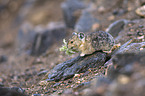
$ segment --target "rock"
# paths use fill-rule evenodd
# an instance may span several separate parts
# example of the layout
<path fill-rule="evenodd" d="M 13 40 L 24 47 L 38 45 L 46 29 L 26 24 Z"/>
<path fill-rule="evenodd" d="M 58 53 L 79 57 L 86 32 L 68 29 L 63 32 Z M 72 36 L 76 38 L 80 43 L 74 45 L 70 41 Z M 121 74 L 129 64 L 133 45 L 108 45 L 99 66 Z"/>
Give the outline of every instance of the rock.
<path fill-rule="evenodd" d="M 50 24 L 46 27 L 39 26 L 39 25 L 34 28 L 32 28 L 32 25 L 28 23 L 23 24 L 22 27 L 21 27 L 17 37 L 17 45 L 19 49 L 20 52 L 27 52 L 28 54 L 35 55 L 41 55 L 43 53 L 55 43 L 59 43 L 60 40 L 66 36 L 66 29 L 65 25 L 61 22 L 51 22 L 53 23 L 48 23 Z"/>
<path fill-rule="evenodd" d="M 142 47 L 144 50 L 145 42 L 137 43 L 132 43 L 131 44 L 132 40 L 130 40 L 124 44 L 119 48 L 115 51 L 114 52 L 113 56 L 114 55 L 120 53 L 133 52 L 131 51 L 138 52 L 141 50 L 142 50 Z"/>
<path fill-rule="evenodd" d="M 117 37 L 120 31 L 123 30 L 125 25 L 127 24 L 128 20 L 122 19 L 120 20 L 118 20 L 109 25 L 109 26 L 106 30 L 106 32 L 110 33 L 113 37 Z"/>
<path fill-rule="evenodd" d="M 115 79 L 113 83 L 108 86 L 108 91 L 107 91 L 105 96 L 144 96 L 145 94 L 145 93 L 142 88 L 143 88 L 145 87 L 143 82 L 145 78 L 143 77 L 139 79 L 136 79 L 136 80 L 133 78 L 131 78 L 125 75 L 119 75 L 119 76 L 116 80 Z M 141 75 L 141 73 L 137 74 L 140 75 Z M 138 86 L 139 83 L 139 88 Z M 135 91 L 136 89 L 136 93 Z"/>
<path fill-rule="evenodd" d="M 127 11 L 126 9 L 117 9 L 116 11 L 116 8 L 113 12 L 113 15 L 116 15 L 119 16 L 123 15 L 128 12 Z"/>
<path fill-rule="evenodd" d="M 74 28 L 76 21 L 78 17 L 77 15 L 80 14 L 80 10 L 85 8 L 85 4 L 82 2 L 80 1 L 82 0 L 68 0 L 64 2 L 61 4 L 61 7 L 63 11 L 64 19 L 65 23 L 68 28 Z M 76 13 L 78 14 L 75 14 Z"/>
<path fill-rule="evenodd" d="M 34 32 L 33 27 L 30 23 L 26 22 L 27 23 L 22 24 L 19 30 L 16 40 L 16 44 L 18 48 L 20 53 L 24 51 L 29 52 L 30 55 L 30 50 L 32 46 L 32 44 L 36 35 L 36 32 Z"/>
<path fill-rule="evenodd" d="M 11 90 L 13 90 L 17 91 L 21 93 L 24 93 L 24 90 L 22 88 L 18 87 L 12 87 Z"/>
<path fill-rule="evenodd" d="M 56 87 L 60 85 L 62 83 L 56 83 L 52 86 L 55 87 Z"/>
<path fill-rule="evenodd" d="M 36 65 L 37 64 L 43 64 L 43 62 L 40 58 L 36 58 L 33 62 L 32 64 Z"/>
<path fill-rule="evenodd" d="M 45 94 L 34 94 L 31 96 L 43 96 Z"/>
<path fill-rule="evenodd" d="M 95 78 L 91 81 L 91 85 L 94 87 L 99 87 L 103 85 L 104 84 L 110 84 L 111 82 L 108 78 L 101 76 L 97 76 L 99 77 Z"/>
<path fill-rule="evenodd" d="M 93 25 L 95 24 L 99 24 L 99 21 L 97 19 L 93 17 L 91 13 L 85 10 L 84 10 L 81 16 L 75 26 L 75 31 L 78 32 L 91 32 L 92 30 Z M 93 31 L 94 31 L 94 30 L 93 29 Z"/>
<path fill-rule="evenodd" d="M 4 81 L 3 78 L 0 77 L 0 87 L 3 87 L 4 86 L 3 81 Z"/>
<path fill-rule="evenodd" d="M 105 69 L 106 68 L 111 65 L 113 65 L 112 58 L 111 59 L 107 61 L 104 65 Z"/>
<path fill-rule="evenodd" d="M 58 22 L 54 23 L 50 23 L 46 29 L 45 27 L 45 29 L 38 26 L 35 30 L 37 31 L 37 33 L 34 39 L 33 45 L 31 50 L 31 54 L 34 55 L 39 55 L 43 53 L 55 43 L 59 43 L 59 39 L 60 40 L 66 36 L 66 29 L 65 25 L 61 22 Z"/>
<path fill-rule="evenodd" d="M 13 88 L 7 87 L 0 87 L 0 96 L 29 96 L 27 95 L 26 95 L 23 89 L 19 87 L 11 87 Z"/>
<path fill-rule="evenodd" d="M 49 72 L 46 70 L 44 70 L 36 74 L 39 76 L 44 75 Z"/>
<path fill-rule="evenodd" d="M 145 5 L 143 6 L 142 6 L 136 9 L 135 11 L 137 15 L 145 17 Z"/>
<path fill-rule="evenodd" d="M 101 52 L 97 52 L 92 55 L 89 55 L 82 57 L 79 56 L 71 59 L 71 60 L 66 61 L 63 63 L 59 64 L 51 70 L 48 76 L 48 79 L 57 81 L 62 80 L 64 80 L 72 77 L 77 73 L 84 72 L 88 70 L 88 68 L 98 67 L 103 65 L 105 62 L 106 58 L 106 54 Z"/>
<path fill-rule="evenodd" d="M 80 95 L 81 93 L 81 96 L 104 96 L 101 94 L 104 94 L 107 87 L 107 85 L 108 87 L 111 82 L 109 79 L 102 76 L 98 76 L 98 77 L 93 79 L 91 82 L 92 83 L 87 86 L 83 86 L 85 87 L 81 90 L 79 89 L 78 93 L 79 92 Z"/>
<path fill-rule="evenodd" d="M 130 53 L 134 52 L 134 54 L 140 52 L 141 50 L 145 50 L 144 48 L 145 44 L 145 42 L 138 43 L 134 43 L 132 39 L 128 41 L 119 48 L 112 52 L 112 58 L 103 65 L 108 68 L 107 69 L 106 73 L 107 71 L 106 75 L 110 78 L 112 79 L 116 77 L 116 73 L 117 75 L 118 73 L 117 69 L 116 71 L 114 67 L 115 62 L 119 62 L 117 61 L 121 59 L 122 58 L 118 57 L 117 58 L 115 57 L 119 55 L 117 54 L 123 54 Z M 133 65 L 129 65 L 127 66 L 126 67 L 128 71 L 133 68 L 131 66 Z M 119 63 L 122 64 L 123 64 L 124 61 L 123 60 Z M 114 70 L 113 72 L 111 71 Z M 133 59 L 135 60 L 137 59 Z M 134 62 L 136 61 L 132 61 Z M 130 72 L 132 72 L 131 70 Z M 126 66 L 126 63 L 125 64 Z"/>
<path fill-rule="evenodd" d="M 112 0 L 108 1 L 104 0 L 98 0 L 100 1 L 96 0 L 94 1 L 93 1 L 96 5 L 98 8 L 98 10 L 100 13 L 108 11 L 112 9 L 114 9 L 115 5 L 119 5 L 122 4 L 122 1 L 118 0 Z M 108 7 L 108 5 L 109 5 L 109 6 Z"/>
<path fill-rule="evenodd" d="M 105 93 L 111 95 L 105 95 L 108 96 L 139 96 L 144 96 L 145 94 L 144 90 L 143 90 L 145 87 L 144 81 L 145 81 L 144 69 L 145 67 L 145 50 L 143 50 L 139 52 L 133 52 L 135 51 L 129 52 L 116 54 L 114 58 L 113 59 L 113 65 L 115 66 L 114 70 L 112 70 L 112 77 L 110 78 L 114 79 L 112 83 L 108 86 L 109 91 Z"/>
<path fill-rule="evenodd" d="M 0 87 L 4 87 L 4 85 L 1 81 L 0 83 Z"/>
<path fill-rule="evenodd" d="M 68 96 L 73 93 L 73 90 L 71 89 L 67 89 L 65 90 L 64 91 L 64 96 Z"/>
<path fill-rule="evenodd" d="M 136 40 L 138 42 L 143 42 L 145 38 L 144 36 L 145 32 L 144 27 L 145 29 L 144 24 L 145 26 L 145 20 L 143 19 L 136 19 L 138 20 L 133 20 L 128 22 L 124 27 L 122 31 L 120 31 L 118 35 L 115 39 L 115 42 L 118 43 L 124 44 L 126 42 L 131 39 Z"/>
<path fill-rule="evenodd" d="M 82 95 L 83 96 L 123 96 L 121 95 L 126 96 L 144 96 L 145 94 L 144 90 L 145 86 L 144 82 L 145 80 L 144 67 L 145 69 L 145 50 L 139 51 L 135 51 L 131 50 L 130 52 L 119 53 L 114 56 L 113 57 L 113 66 L 112 70 L 109 70 L 113 73 L 110 75 L 110 74 L 106 77 L 101 76 L 93 79 L 91 82 L 91 86 L 84 87 L 84 88 L 80 90 L 80 89 L 77 90 L 78 94 Z M 108 64 L 111 64 L 109 60 Z M 109 77 L 110 76 L 112 77 Z"/>
<path fill-rule="evenodd" d="M 6 62 L 8 59 L 8 57 L 4 55 L 1 55 L 0 58 L 0 63 Z"/>
<path fill-rule="evenodd" d="M 145 57 L 144 55 L 145 51 L 144 53 L 145 50 L 139 52 L 135 51 L 123 53 L 120 53 L 116 54 L 114 58 L 113 59 L 113 64 L 116 65 L 116 63 L 118 67 L 128 66 L 127 65 L 127 64 L 131 64 L 131 65 L 136 63 L 137 61 L 139 65 L 140 64 L 145 66 L 143 57 L 144 59 Z M 129 71 L 129 66 L 128 69 Z"/>
<path fill-rule="evenodd" d="M 117 68 L 117 71 L 116 68 L 115 70 L 113 66 L 117 66 L 116 65 L 116 63 L 118 67 L 121 68 L 122 66 L 126 69 L 121 69 L 125 71 L 121 71 L 122 74 L 123 73 L 127 72 L 128 75 L 132 73 L 133 69 L 134 69 L 132 65 L 126 65 L 129 64 L 135 64 L 132 62 L 139 62 L 139 64 L 143 64 L 143 61 L 142 63 L 138 61 L 142 58 L 144 58 L 143 56 L 145 55 L 141 54 L 141 51 L 144 51 L 145 42 L 137 43 L 129 43 L 132 41 L 130 40 L 127 42 L 114 52 L 113 57 L 111 60 L 113 61 L 113 65 L 112 64 L 112 62 L 110 68 L 108 66 L 108 73 L 107 71 L 108 75 L 107 73 L 108 77 L 109 77 L 113 78 L 117 76 L 116 75 L 112 76 L 114 75 L 111 75 L 115 73 L 116 74 L 120 73 L 120 70 L 119 72 Z M 113 72 L 111 71 L 114 70 Z"/>

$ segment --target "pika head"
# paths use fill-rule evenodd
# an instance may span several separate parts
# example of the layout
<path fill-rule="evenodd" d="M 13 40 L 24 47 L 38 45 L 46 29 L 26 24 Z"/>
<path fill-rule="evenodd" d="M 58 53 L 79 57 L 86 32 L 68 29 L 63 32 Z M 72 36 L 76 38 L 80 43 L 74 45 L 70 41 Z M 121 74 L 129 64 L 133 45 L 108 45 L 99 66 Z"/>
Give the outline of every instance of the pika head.
<path fill-rule="evenodd" d="M 79 48 L 84 41 L 85 41 L 85 34 L 82 32 L 73 32 L 73 34 L 72 38 L 69 39 L 67 46 L 68 48 L 74 51 L 80 51 Z"/>

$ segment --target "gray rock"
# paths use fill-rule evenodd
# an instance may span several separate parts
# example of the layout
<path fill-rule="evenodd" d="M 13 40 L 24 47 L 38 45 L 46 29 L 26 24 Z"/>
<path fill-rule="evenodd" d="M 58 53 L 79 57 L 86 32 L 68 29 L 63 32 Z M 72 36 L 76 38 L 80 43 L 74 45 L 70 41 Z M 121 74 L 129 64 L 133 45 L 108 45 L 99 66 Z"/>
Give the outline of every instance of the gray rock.
<path fill-rule="evenodd" d="M 80 32 L 91 32 L 92 30 L 92 28 L 93 24 L 98 23 L 100 22 L 97 20 L 97 19 L 93 17 L 91 13 L 85 10 L 84 10 L 80 18 L 76 24 L 75 27 L 75 31 Z"/>
<path fill-rule="evenodd" d="M 49 71 L 46 70 L 44 70 L 38 73 L 36 74 L 39 76 L 44 75 Z"/>
<path fill-rule="evenodd" d="M 31 96 L 42 96 L 44 94 L 34 94 Z"/>
<path fill-rule="evenodd" d="M 8 57 L 4 55 L 1 55 L 0 58 L 0 63 L 6 62 L 8 59 Z"/>
<path fill-rule="evenodd" d="M 28 51 L 29 53 L 31 46 L 32 48 L 32 44 L 36 35 L 36 31 L 35 33 L 32 26 L 30 23 L 27 22 L 23 24 L 22 25 L 19 30 L 16 40 L 16 45 L 20 53 L 24 51 Z"/>
<path fill-rule="evenodd" d="M 22 88 L 18 87 L 11 87 L 13 88 L 7 87 L 0 87 L 0 96 L 29 96 L 27 95 L 26 94 Z"/>
<path fill-rule="evenodd" d="M 19 49 L 20 52 L 27 52 L 28 54 L 35 55 L 41 55 L 43 53 L 55 43 L 61 43 L 58 41 L 61 41 L 66 35 L 66 29 L 65 25 L 61 22 L 54 22 L 56 23 L 52 22 L 54 23 L 49 23 L 49 25 L 48 26 L 44 28 L 41 26 L 39 26 L 39 25 L 34 28 L 32 28 L 31 24 L 27 23 L 26 23 L 21 27 L 19 32 L 18 34 L 17 41 L 17 45 Z"/>
<path fill-rule="evenodd" d="M 107 68 L 107 73 L 108 77 L 112 79 L 116 77 L 118 75 L 116 74 L 122 73 L 126 73 L 128 75 L 132 73 L 133 69 L 132 67 L 134 66 L 131 65 L 126 65 L 129 64 L 134 64 L 134 62 L 140 62 L 138 63 L 143 64 L 142 60 L 141 63 L 139 60 L 142 58 L 144 58 L 144 56 L 140 49 L 143 47 L 141 46 L 145 46 L 145 42 L 137 43 L 129 43 L 132 41 L 130 40 L 124 44 L 118 49 L 115 51 L 112 57 L 108 62 L 108 64 L 106 61 L 105 65 L 109 68 Z M 116 66 L 117 64 L 118 68 L 120 68 L 124 67 L 124 69 L 121 69 L 121 71 L 118 69 L 114 69 L 113 65 L 114 66 L 114 65 Z M 141 50 L 145 50 L 144 48 Z"/>
<path fill-rule="evenodd" d="M 112 82 L 107 78 L 102 76 L 98 76 L 98 77 L 93 79 L 91 82 L 91 85 L 90 83 L 86 85 L 85 85 L 83 90 L 78 89 L 81 94 L 81 96 L 104 96 L 100 94 L 103 94 L 103 90 L 102 92 L 99 90 L 102 90 L 102 87 L 104 91 L 106 87 L 107 89 L 107 86 Z"/>
<path fill-rule="evenodd" d="M 66 24 L 67 27 L 70 28 L 74 28 L 77 18 L 77 16 L 75 16 L 75 12 L 79 11 L 80 10 L 85 8 L 85 4 L 82 2 L 80 1 L 82 0 L 68 0 L 64 2 L 61 4 L 62 11 L 63 9 L 64 20 Z"/>
<path fill-rule="evenodd" d="M 113 11 L 113 15 L 115 15 L 120 16 L 125 14 L 126 12 L 127 14 L 127 10 L 125 9 L 114 9 Z"/>
<path fill-rule="evenodd" d="M 116 66 L 116 68 L 112 70 L 112 77 L 109 77 L 113 79 L 114 79 L 112 83 L 108 86 L 108 90 L 109 89 L 105 96 L 136 96 L 144 96 L 145 94 L 144 90 L 145 86 L 145 75 L 143 75 L 144 73 L 145 63 L 145 50 L 143 50 L 139 52 L 134 52 L 134 51 L 127 53 L 122 53 L 116 54 L 116 55 L 113 61 L 114 66 Z M 137 90 L 139 91 L 134 91 Z"/>
<path fill-rule="evenodd" d="M 60 85 L 62 83 L 56 83 L 52 86 L 55 87 L 56 87 Z"/>
<path fill-rule="evenodd" d="M 108 11 L 115 8 L 115 5 L 120 5 L 119 6 L 122 4 L 122 1 L 118 0 L 108 0 L 110 1 L 104 0 L 89 0 L 92 1 L 96 4 L 97 7 L 103 7 L 104 8 L 103 12 L 106 11 Z M 120 4 L 118 4 L 118 3 L 119 3 Z M 109 5 L 109 6 L 108 7 L 108 5 Z M 102 11 L 101 10 L 101 12 L 102 12 Z"/>
<path fill-rule="evenodd" d="M 46 29 L 44 29 L 40 27 L 40 30 L 38 26 L 35 30 L 37 31 L 37 35 L 35 37 L 31 51 L 31 54 L 34 55 L 39 55 L 43 53 L 55 43 L 59 43 L 59 39 L 60 40 L 66 36 L 66 29 L 65 25 L 61 22 L 58 22 L 54 23 L 50 23 Z"/>
<path fill-rule="evenodd" d="M 80 84 L 73 88 L 74 92 L 76 90 L 78 90 L 84 87 L 90 87 L 91 86 L 91 82 L 84 82 Z"/>
<path fill-rule="evenodd" d="M 0 77 L 0 87 L 4 87 L 3 80 L 4 82 L 4 79 Z"/>
<path fill-rule="evenodd" d="M 128 23 L 128 20 L 122 19 L 120 20 L 118 20 L 109 25 L 109 26 L 106 30 L 106 32 L 110 33 L 113 37 L 117 37 L 120 31 L 123 30 L 124 26 Z"/>
<path fill-rule="evenodd" d="M 117 66 L 122 67 L 123 66 L 127 66 L 129 71 L 129 68 L 130 70 L 129 66 L 126 65 L 128 64 L 135 64 L 135 62 L 139 62 L 137 63 L 145 66 L 144 60 L 145 62 L 144 57 L 145 59 L 145 53 L 144 55 L 145 51 L 145 50 L 139 52 L 133 51 L 132 52 L 120 53 L 116 54 L 114 58 L 113 59 L 113 64 L 116 65 L 117 63 Z"/>
<path fill-rule="evenodd" d="M 4 85 L 1 81 L 0 83 L 0 87 L 4 87 Z"/>
<path fill-rule="evenodd" d="M 124 27 L 122 31 L 120 31 L 118 35 L 115 39 L 116 44 L 117 43 L 119 43 L 123 44 L 127 42 L 128 40 L 133 39 L 135 40 L 135 38 L 137 42 L 141 42 L 144 41 L 145 38 L 143 37 L 145 33 L 144 29 L 145 21 L 144 19 L 136 19 L 138 20 L 133 20 L 128 22 Z"/>
<path fill-rule="evenodd" d="M 111 82 L 108 78 L 101 76 L 97 76 L 99 77 L 95 78 L 91 81 L 91 85 L 94 87 L 99 87 L 105 84 L 110 84 Z"/>
<path fill-rule="evenodd" d="M 77 73 L 84 72 L 88 70 L 88 68 L 98 67 L 103 65 L 105 62 L 106 58 L 106 54 L 101 52 L 96 52 L 96 53 L 82 57 L 79 56 L 72 59 L 64 62 L 64 63 L 59 64 L 51 70 L 48 76 L 48 79 L 57 81 L 62 80 L 64 80 L 72 77 Z"/>
<path fill-rule="evenodd" d="M 120 72 L 119 73 L 117 68 L 117 70 L 115 69 L 114 68 L 114 64 L 115 66 L 117 61 L 117 64 L 122 64 L 121 67 L 122 65 L 125 66 L 127 64 L 129 63 L 127 62 L 132 62 L 130 61 L 135 62 L 138 58 L 139 60 L 139 58 L 131 57 L 134 58 L 134 60 L 130 58 L 132 60 L 127 59 L 129 58 L 129 55 L 127 56 L 128 55 L 124 55 L 127 57 L 122 58 L 125 60 L 121 60 L 121 59 L 120 55 L 119 56 L 118 58 L 118 54 L 128 54 L 130 53 L 130 54 L 134 56 L 135 53 L 139 53 L 141 50 L 141 48 L 143 48 L 142 50 L 145 50 L 142 46 L 145 46 L 145 42 L 137 43 L 132 42 L 132 39 L 128 41 L 119 48 L 115 50 L 112 54 L 112 58 L 104 64 L 107 68 L 107 76 L 112 79 L 114 79 Z M 127 74 L 129 74 L 133 71 L 131 71 L 132 69 L 132 65 L 129 65 L 124 68 L 126 69 L 122 69 L 125 71 L 121 71 L 121 73 L 128 72 Z M 117 55 L 117 59 L 116 57 Z M 124 63 L 125 65 L 123 65 Z"/>
<path fill-rule="evenodd" d="M 145 42 L 137 43 L 129 43 L 133 40 L 130 40 L 124 44 L 118 49 L 115 51 L 113 55 L 120 53 L 133 52 L 134 51 L 135 52 L 139 52 L 141 50 L 142 46 L 145 46 Z"/>

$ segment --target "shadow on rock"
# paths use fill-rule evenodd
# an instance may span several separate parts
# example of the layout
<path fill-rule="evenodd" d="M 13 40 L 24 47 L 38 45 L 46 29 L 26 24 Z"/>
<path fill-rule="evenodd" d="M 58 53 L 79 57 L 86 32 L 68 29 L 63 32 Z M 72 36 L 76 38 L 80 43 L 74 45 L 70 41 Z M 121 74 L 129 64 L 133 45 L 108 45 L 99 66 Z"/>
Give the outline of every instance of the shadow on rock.
<path fill-rule="evenodd" d="M 13 88 L 7 87 L 0 87 L 0 96 L 29 96 L 27 95 L 26 95 L 23 89 L 18 87 L 11 87 Z"/>

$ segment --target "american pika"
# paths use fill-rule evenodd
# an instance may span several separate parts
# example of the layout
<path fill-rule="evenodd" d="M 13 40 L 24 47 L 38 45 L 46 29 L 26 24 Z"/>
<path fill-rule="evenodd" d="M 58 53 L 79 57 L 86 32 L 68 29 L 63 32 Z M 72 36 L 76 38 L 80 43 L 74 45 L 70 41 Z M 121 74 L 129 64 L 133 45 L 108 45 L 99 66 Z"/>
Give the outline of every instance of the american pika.
<path fill-rule="evenodd" d="M 72 38 L 70 38 L 67 45 L 68 49 L 70 49 L 77 52 L 77 51 L 81 51 L 81 52 L 80 56 L 84 56 L 86 54 L 91 54 L 96 51 L 102 50 L 104 52 L 110 52 L 110 51 L 114 45 L 114 40 L 112 36 L 108 33 L 103 31 L 96 31 L 98 32 L 94 32 L 87 34 L 86 34 L 82 32 L 74 32 Z"/>

